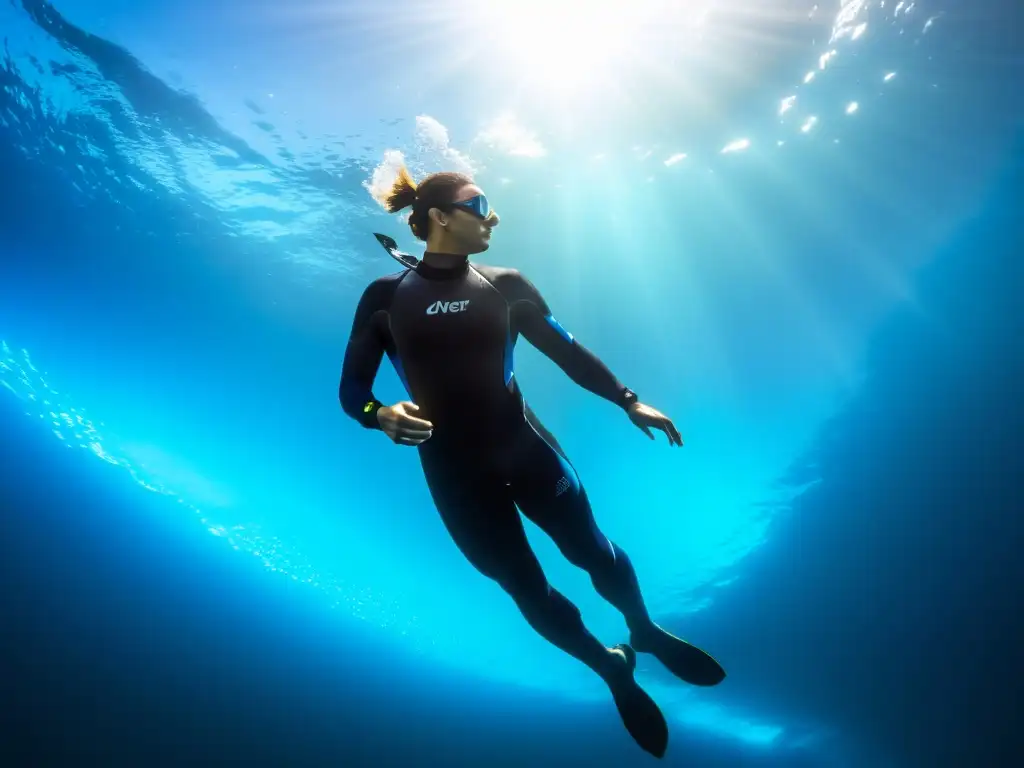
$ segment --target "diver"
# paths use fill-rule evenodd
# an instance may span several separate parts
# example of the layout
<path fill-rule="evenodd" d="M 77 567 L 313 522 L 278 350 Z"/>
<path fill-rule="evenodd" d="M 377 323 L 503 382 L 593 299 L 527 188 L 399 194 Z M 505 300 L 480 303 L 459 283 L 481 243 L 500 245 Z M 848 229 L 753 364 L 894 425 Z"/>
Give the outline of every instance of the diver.
<path fill-rule="evenodd" d="M 556 321 L 539 291 L 516 270 L 469 263 L 469 257 L 486 251 L 498 219 L 482 190 L 466 175 L 449 172 L 433 173 L 417 185 L 403 165 L 392 189 L 380 200 L 391 214 L 411 207 L 409 224 L 415 237 L 427 243 L 422 261 L 396 251 L 390 238 L 377 237 L 406 268 L 370 283 L 359 301 L 344 358 L 339 394 L 343 411 L 365 427 L 382 431 L 397 445 L 417 446 L 428 488 L 447 531 L 469 562 L 508 593 L 534 631 L 596 672 L 609 687 L 625 727 L 642 748 L 660 758 L 667 748 L 668 728 L 660 709 L 635 680 L 636 652 L 651 654 L 682 680 L 705 687 L 721 683 L 726 673 L 709 654 L 661 629 L 649 616 L 629 556 L 599 531 L 581 480 L 553 436 L 541 425 L 524 400 L 513 371 L 513 350 L 521 334 L 580 386 L 618 406 L 653 441 L 652 428 L 664 432 L 671 446 L 684 445 L 671 419 L 644 403 Z M 597 592 L 623 614 L 630 633 L 629 643 L 607 648 L 585 628 L 579 609 L 549 583 L 526 537 L 520 512 L 546 532 L 569 561 L 587 572 Z M 410 396 L 406 401 L 384 406 L 371 389 L 385 352 Z"/>

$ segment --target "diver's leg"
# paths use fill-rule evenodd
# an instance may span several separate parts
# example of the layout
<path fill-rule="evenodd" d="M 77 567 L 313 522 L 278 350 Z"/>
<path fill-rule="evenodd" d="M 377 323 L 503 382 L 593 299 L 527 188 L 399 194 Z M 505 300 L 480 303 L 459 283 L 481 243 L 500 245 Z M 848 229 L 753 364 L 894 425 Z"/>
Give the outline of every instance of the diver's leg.
<path fill-rule="evenodd" d="M 552 436 L 536 421 L 531 412 L 530 433 L 522 435 L 517 445 L 511 486 L 513 498 L 524 514 L 550 536 L 568 561 L 588 572 L 595 589 L 602 597 L 622 613 L 631 632 L 638 635 L 645 632 L 653 626 L 643 599 L 635 570 L 627 554 L 599 531 L 589 500 L 576 472 Z"/>
<path fill-rule="evenodd" d="M 568 560 L 587 571 L 597 592 L 622 613 L 630 630 L 630 643 L 636 651 L 651 653 L 678 677 L 692 684 L 704 686 L 716 685 L 724 679 L 725 673 L 719 664 L 707 653 L 657 626 L 651 619 L 644 603 L 633 566 L 625 552 L 607 539 L 596 525 L 588 499 L 573 468 L 557 446 L 534 421 L 532 425 L 534 437 L 521 437 L 516 451 L 512 487 L 513 498 L 524 513 L 550 536 Z"/>
<path fill-rule="evenodd" d="M 467 463 L 465 458 L 421 450 L 420 454 L 429 489 L 446 528 L 457 546 L 476 569 L 499 584 L 512 598 L 529 624 L 548 641 L 581 661 L 604 678 L 616 672 L 621 660 L 587 630 L 577 607 L 549 584 L 527 540 L 520 517 L 503 479 Z"/>
<path fill-rule="evenodd" d="M 635 652 L 628 646 L 607 649 L 585 628 L 578 608 L 548 583 L 526 537 L 522 522 L 504 479 L 481 470 L 473 464 L 459 458 L 421 449 L 420 454 L 430 491 L 444 523 L 456 544 L 474 567 L 498 583 L 513 599 L 529 624 L 548 641 L 593 669 L 608 685 L 625 727 L 643 749 L 658 757 L 664 756 L 668 740 L 667 723 L 658 706 L 634 680 Z"/>

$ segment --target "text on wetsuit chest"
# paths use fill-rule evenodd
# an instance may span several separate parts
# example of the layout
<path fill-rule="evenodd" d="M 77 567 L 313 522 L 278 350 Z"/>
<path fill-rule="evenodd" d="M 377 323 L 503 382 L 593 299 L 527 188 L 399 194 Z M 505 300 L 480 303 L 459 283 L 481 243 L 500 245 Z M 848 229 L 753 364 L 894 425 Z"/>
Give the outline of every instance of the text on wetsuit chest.
<path fill-rule="evenodd" d="M 426 310 L 426 314 L 431 315 L 435 315 L 439 313 L 456 313 L 465 311 L 469 303 L 469 300 L 463 300 L 461 301 L 453 301 L 449 302 L 443 301 L 437 301 L 431 304 Z"/>

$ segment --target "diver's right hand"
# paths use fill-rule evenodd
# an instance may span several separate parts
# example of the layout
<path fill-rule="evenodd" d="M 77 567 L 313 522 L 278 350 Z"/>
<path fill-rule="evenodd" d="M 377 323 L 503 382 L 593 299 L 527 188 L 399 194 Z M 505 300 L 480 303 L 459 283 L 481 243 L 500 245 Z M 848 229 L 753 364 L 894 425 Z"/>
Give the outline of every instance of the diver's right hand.
<path fill-rule="evenodd" d="M 404 401 L 392 406 L 383 406 L 377 410 L 377 419 L 382 430 L 395 443 L 401 445 L 419 445 L 431 437 L 433 428 L 433 423 L 411 415 L 419 411 L 419 407 L 411 401 Z"/>

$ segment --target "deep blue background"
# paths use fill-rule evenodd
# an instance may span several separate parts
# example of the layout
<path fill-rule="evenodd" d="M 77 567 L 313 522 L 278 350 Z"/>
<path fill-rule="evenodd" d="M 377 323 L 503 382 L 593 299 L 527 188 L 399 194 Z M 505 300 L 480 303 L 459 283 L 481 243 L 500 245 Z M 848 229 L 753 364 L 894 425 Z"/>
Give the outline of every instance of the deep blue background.
<path fill-rule="evenodd" d="M 845 725 L 833 754 L 750 750 L 676 728 L 665 766 L 875 766 L 882 756 L 899 766 L 1013 766 L 1024 760 L 1019 707 L 1022 557 L 1024 382 L 1024 266 L 1022 129 L 1016 32 L 1020 9 L 992 6 L 962 19 L 959 88 L 978 104 L 941 125 L 961 137 L 975 128 L 999 147 L 1000 171 L 915 281 L 916 305 L 893 313 L 871 339 L 866 379 L 786 480 L 820 479 L 771 530 L 769 541 L 745 562 L 739 579 L 689 625 L 743 683 L 743 703 L 798 721 L 814 710 L 819 722 Z M 0 562 L 3 719 L 0 746 L 12 764 L 184 764 L 445 766 L 634 765 L 643 761 L 607 707 L 584 707 L 568 718 L 550 698 L 479 685 L 439 707 L 434 688 L 450 684 L 367 630 L 323 621 L 314 596 L 247 559 L 224 557 L 222 544 L 120 473 L 60 444 L 21 413 L 15 401 L 0 396 Z M 251 293 L 233 291 L 241 269 L 266 278 L 251 253 L 232 252 L 216 215 L 193 216 L 203 201 L 159 199 L 125 187 L 133 214 L 112 203 L 92 202 L 84 216 L 64 177 L 65 158 L 21 156 L 16 126 L 7 125 L 0 141 L 0 274 L 4 287 L 0 321 L 20 328 L 27 348 L 73 324 L 96 346 L 134 347 L 163 371 L 182 366 L 198 372 L 218 348 L 201 342 L 209 323 L 232 339 L 232 354 L 251 360 L 238 379 L 274 377 L 282 360 L 302 366 L 302 349 L 282 350 L 272 361 L 259 354 L 278 334 Z M 288 409 L 266 409 L 259 392 L 238 385 L 230 402 L 219 402 L 199 376 L 182 377 L 171 402 L 154 402 L 154 412 L 190 400 L 241 432 L 255 410 L 288 446 Z M 154 109 L 200 133 L 218 134 L 202 110 L 176 99 L 94 38 L 109 77 L 142 99 L 159 92 Z M 190 241 L 187 249 L 158 235 L 112 231 L 110 221 L 152 221 Z M 115 268 L 128 291 L 112 310 L 102 299 L 106 271 Z M 77 346 L 61 364 L 84 371 L 95 364 L 93 350 Z M 189 310 L 172 335 L 152 332 L 177 304 Z M 132 391 L 147 385 L 106 369 L 111 387 Z M 96 127 L 72 121 L 58 140 L 79 133 L 103 139 Z M 361 195 L 355 171 L 338 182 L 340 197 Z M 1004 79 L 978 81 L 999 56 Z M 103 262 L 76 257 L 103 247 Z M 33 313 L 42 299 L 61 313 Z M 935 123 L 907 128 L 927 137 Z"/>

